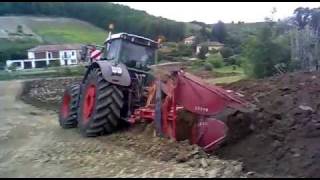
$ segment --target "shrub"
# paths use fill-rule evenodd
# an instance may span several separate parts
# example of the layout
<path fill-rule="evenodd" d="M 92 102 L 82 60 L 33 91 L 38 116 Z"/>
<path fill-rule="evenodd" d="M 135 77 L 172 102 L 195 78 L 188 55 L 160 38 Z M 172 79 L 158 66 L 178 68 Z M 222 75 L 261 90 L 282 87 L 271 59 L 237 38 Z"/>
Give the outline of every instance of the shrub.
<path fill-rule="evenodd" d="M 12 64 L 8 67 L 8 70 L 15 71 L 16 71 L 17 67 L 18 66 L 14 63 Z"/>
<path fill-rule="evenodd" d="M 209 55 L 208 59 L 207 57 L 207 62 L 213 65 L 214 68 L 219 68 L 224 66 L 223 58 L 222 57 L 220 53 L 216 53 L 216 54 Z"/>
<path fill-rule="evenodd" d="M 211 71 L 213 69 L 213 65 L 210 63 L 206 62 L 205 64 L 204 62 L 203 68 L 204 66 L 204 70 L 209 71 Z"/>
<path fill-rule="evenodd" d="M 49 67 L 59 67 L 60 65 L 60 61 L 56 60 L 55 61 L 51 61 L 48 66 Z"/>
<path fill-rule="evenodd" d="M 214 54 L 219 52 L 219 50 L 217 50 L 213 48 L 214 49 L 209 50 L 209 52 L 210 54 Z"/>
<path fill-rule="evenodd" d="M 220 52 L 223 58 L 227 58 L 231 57 L 234 53 L 233 54 L 233 49 L 228 47 L 224 47 L 220 49 Z"/>
<path fill-rule="evenodd" d="M 206 46 L 202 46 L 200 49 L 199 53 L 198 53 L 197 57 L 201 59 L 206 59 L 206 55 L 208 52 L 208 47 Z"/>
<path fill-rule="evenodd" d="M 240 66 L 241 65 L 240 56 L 238 55 L 232 55 L 234 56 L 230 56 L 230 57 L 225 59 L 226 65 L 236 65 Z"/>

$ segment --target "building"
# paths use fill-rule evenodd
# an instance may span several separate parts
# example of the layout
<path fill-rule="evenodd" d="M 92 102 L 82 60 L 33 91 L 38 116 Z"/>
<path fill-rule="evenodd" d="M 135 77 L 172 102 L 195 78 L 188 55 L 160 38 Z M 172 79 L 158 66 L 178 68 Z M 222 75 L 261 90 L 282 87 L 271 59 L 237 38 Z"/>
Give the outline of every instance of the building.
<path fill-rule="evenodd" d="M 75 65 L 79 63 L 80 59 L 80 53 L 82 45 L 80 44 L 58 44 L 56 45 L 40 45 L 28 50 L 27 52 L 28 54 L 28 59 L 14 60 L 7 60 L 6 64 L 8 68 L 14 64 L 15 64 L 17 70 L 24 69 L 41 68 L 48 67 L 51 63 L 62 65 L 62 66 Z"/>
<path fill-rule="evenodd" d="M 209 42 L 205 42 L 198 44 L 196 48 L 196 52 L 197 54 L 199 53 L 202 46 L 207 46 L 209 51 L 213 50 L 216 49 L 214 50 L 219 50 L 224 47 L 224 44 L 221 43 L 216 41 L 213 41 Z"/>
<path fill-rule="evenodd" d="M 195 36 L 191 36 L 184 39 L 184 44 L 189 45 L 191 45 L 195 43 Z"/>

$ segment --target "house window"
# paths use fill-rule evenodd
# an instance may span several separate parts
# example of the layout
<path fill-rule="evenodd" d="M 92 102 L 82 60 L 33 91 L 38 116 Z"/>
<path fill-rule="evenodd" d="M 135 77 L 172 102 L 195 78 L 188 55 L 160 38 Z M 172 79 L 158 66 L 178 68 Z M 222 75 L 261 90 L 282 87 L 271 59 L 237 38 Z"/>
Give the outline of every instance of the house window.
<path fill-rule="evenodd" d="M 48 52 L 48 59 L 52 59 L 52 52 Z"/>
<path fill-rule="evenodd" d="M 74 56 L 74 51 L 72 51 L 72 56 Z"/>
<path fill-rule="evenodd" d="M 64 58 L 67 58 L 67 52 L 64 52 Z"/>

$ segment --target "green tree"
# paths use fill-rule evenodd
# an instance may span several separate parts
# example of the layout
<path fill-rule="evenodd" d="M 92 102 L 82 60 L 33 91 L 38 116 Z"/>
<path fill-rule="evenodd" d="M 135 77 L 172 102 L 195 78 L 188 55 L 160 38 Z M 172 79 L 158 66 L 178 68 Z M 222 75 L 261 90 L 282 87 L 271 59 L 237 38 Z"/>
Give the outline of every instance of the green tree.
<path fill-rule="evenodd" d="M 150 15 L 143 11 L 132 9 L 130 7 L 112 3 L 102 2 L 31 2 L 9 2 L 7 3 L 1 3 L 0 10 L 0 15 L 6 14 L 29 15 L 35 15 L 58 16 L 74 18 L 89 22 L 90 23 L 104 29 L 106 28 L 106 24 L 113 23 L 115 24 L 115 32 L 127 32 L 145 36 L 155 40 L 161 34 L 171 41 L 180 41 L 185 35 L 186 28 L 184 23 Z"/>
<path fill-rule="evenodd" d="M 233 51 L 233 49 L 228 47 L 224 47 L 220 49 L 220 52 L 223 58 L 228 58 L 234 54 Z"/>
<path fill-rule="evenodd" d="M 199 52 L 197 56 L 198 56 L 198 58 L 202 59 L 206 59 L 206 55 L 208 52 L 208 47 L 204 45 L 205 46 L 201 46 Z"/>
<path fill-rule="evenodd" d="M 247 74 L 254 77 L 259 78 L 270 76 L 276 73 L 275 65 L 280 63 L 284 63 L 287 67 L 290 66 L 290 57 L 289 42 L 284 40 L 285 38 L 274 37 L 273 27 L 272 24 L 268 24 L 259 31 L 257 36 L 252 37 L 245 43 L 244 47 L 244 51 L 243 53 L 246 60 L 244 67 Z"/>
<path fill-rule="evenodd" d="M 219 22 L 213 25 L 212 30 L 211 39 L 217 41 L 221 42 L 219 43 L 224 43 L 227 36 L 227 31 L 225 25 L 222 21 L 219 21 Z"/>
<path fill-rule="evenodd" d="M 212 67 L 219 68 L 224 66 L 224 64 L 223 58 L 220 53 L 216 53 L 216 54 L 209 55 L 206 61 L 211 64 L 214 66 Z"/>

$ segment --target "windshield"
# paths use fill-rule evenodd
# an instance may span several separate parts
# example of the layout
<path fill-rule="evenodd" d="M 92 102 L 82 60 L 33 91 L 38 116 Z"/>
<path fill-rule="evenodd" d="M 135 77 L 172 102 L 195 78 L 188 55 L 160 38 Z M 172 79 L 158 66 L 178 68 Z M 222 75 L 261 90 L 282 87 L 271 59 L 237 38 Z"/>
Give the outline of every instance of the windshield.
<path fill-rule="evenodd" d="M 155 63 L 155 50 L 152 48 L 131 43 L 126 41 L 122 41 L 122 46 L 120 54 L 119 61 L 126 64 L 127 66 L 136 68 L 143 69 L 147 68 L 147 65 L 151 65 Z"/>

